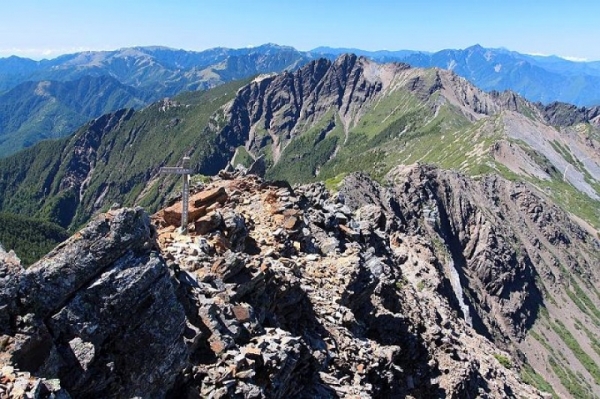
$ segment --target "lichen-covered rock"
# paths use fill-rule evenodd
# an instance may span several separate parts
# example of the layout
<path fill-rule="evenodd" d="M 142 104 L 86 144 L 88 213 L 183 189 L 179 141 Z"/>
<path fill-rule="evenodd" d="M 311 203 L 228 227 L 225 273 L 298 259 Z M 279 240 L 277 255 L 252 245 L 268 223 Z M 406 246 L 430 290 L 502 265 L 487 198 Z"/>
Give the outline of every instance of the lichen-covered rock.
<path fill-rule="evenodd" d="M 24 268 L 21 266 L 20 261 L 12 251 L 7 253 L 0 247 L 0 334 L 5 334 L 10 332 L 11 328 L 11 315 L 16 315 L 18 303 L 17 301 L 20 281 Z"/>

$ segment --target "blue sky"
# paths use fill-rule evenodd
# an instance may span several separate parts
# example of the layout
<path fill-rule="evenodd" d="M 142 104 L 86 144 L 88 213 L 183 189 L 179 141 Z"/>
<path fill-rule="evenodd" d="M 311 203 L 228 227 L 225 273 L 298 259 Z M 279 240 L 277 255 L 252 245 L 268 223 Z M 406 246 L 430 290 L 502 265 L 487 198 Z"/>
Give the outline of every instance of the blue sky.
<path fill-rule="evenodd" d="M 434 51 L 449 48 L 465 48 L 478 43 L 485 47 L 501 47 L 525 53 L 563 56 L 577 59 L 600 60 L 600 0 L 545 1 L 531 0 L 428 1 L 384 0 L 361 1 L 357 0 L 278 0 L 227 0 L 215 1 L 193 0 L 11 0 L 3 3 L 0 18 L 0 56 L 17 55 L 36 59 L 53 58 L 61 54 L 87 50 L 111 50 L 132 46 L 159 45 L 190 50 L 200 50 L 220 46 L 236 48 L 271 43 L 293 46 L 301 50 L 308 50 L 318 46 L 351 47 L 369 50 L 397 50 L 404 49 Z"/>

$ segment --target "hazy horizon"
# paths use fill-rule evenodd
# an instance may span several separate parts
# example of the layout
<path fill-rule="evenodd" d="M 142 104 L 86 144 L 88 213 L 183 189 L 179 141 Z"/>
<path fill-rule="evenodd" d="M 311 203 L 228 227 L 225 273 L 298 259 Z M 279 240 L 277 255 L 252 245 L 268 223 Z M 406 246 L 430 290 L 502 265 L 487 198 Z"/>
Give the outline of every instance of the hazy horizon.
<path fill-rule="evenodd" d="M 387 50 L 411 50 L 433 52 L 445 49 L 464 49 L 476 44 L 489 48 L 504 48 L 522 53 L 540 55 L 554 55 L 575 61 L 600 60 L 600 50 L 594 39 L 600 35 L 600 27 L 595 17 L 600 11 L 600 3 L 590 3 L 579 0 L 568 2 L 524 2 L 513 0 L 495 3 L 466 0 L 454 5 L 442 0 L 425 2 L 380 0 L 367 3 L 356 0 L 349 0 L 343 3 L 309 1 L 292 3 L 272 0 L 253 2 L 241 0 L 223 1 L 208 1 L 180 0 L 175 4 L 154 0 L 132 0 L 125 2 L 113 0 L 92 3 L 70 0 L 56 0 L 50 3 L 24 0 L 4 5 L 0 21 L 0 58 L 15 55 L 38 60 L 83 51 L 112 51 L 120 48 L 158 46 L 195 51 L 217 47 L 240 48 L 271 43 L 290 46 L 305 52 L 320 46 L 354 48 L 370 51 Z"/>

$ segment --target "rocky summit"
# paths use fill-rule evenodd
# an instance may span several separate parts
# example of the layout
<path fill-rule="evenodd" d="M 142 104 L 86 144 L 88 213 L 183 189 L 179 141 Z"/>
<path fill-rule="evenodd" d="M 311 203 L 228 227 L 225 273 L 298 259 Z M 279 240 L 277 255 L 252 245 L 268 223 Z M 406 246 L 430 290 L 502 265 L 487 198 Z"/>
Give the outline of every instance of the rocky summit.
<path fill-rule="evenodd" d="M 141 208 L 115 209 L 103 214 L 27 270 L 10 257 L 0 257 L 0 397 L 57 397 L 318 398 L 435 397 L 462 398 L 551 397 L 526 383 L 522 369 L 544 371 L 534 359 L 550 355 L 531 345 L 528 334 L 544 312 L 550 324 L 558 302 L 545 308 L 545 281 L 554 279 L 554 293 L 561 289 L 553 268 L 543 269 L 545 254 L 539 249 L 553 241 L 570 267 L 589 272 L 600 250 L 598 240 L 526 186 L 496 178 L 472 181 L 459 174 L 419 165 L 392 169 L 383 186 L 362 174 L 350 174 L 333 193 L 321 183 L 292 187 L 282 182 L 268 182 L 240 171 L 220 173 L 220 177 L 195 186 L 189 200 L 189 234 L 180 234 L 181 200 L 149 217 Z"/>

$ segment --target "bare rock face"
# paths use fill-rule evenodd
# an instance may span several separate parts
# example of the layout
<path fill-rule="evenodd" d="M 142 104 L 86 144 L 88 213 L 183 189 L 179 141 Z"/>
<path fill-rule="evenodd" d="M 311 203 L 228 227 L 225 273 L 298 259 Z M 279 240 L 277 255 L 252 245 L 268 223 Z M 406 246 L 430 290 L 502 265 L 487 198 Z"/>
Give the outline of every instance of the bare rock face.
<path fill-rule="evenodd" d="M 588 310 L 579 301 L 581 297 L 594 307 L 600 255 L 600 242 L 595 231 L 551 203 L 527 183 L 511 182 L 492 175 L 475 181 L 456 173 L 422 165 L 397 167 L 389 173 L 385 188 L 362 174 L 354 174 L 347 177 L 338 195 L 356 212 L 358 228 L 370 225 L 359 216 L 368 215 L 389 237 L 389 244 L 394 254 L 405 259 L 401 270 L 407 281 L 420 289 L 421 296 L 437 300 L 444 297 L 463 320 L 499 347 L 512 353 L 514 359 L 535 365 L 537 369 L 561 395 L 568 397 L 574 394 L 559 377 L 548 371 L 548 364 L 556 363 L 557 352 L 568 353 L 563 340 L 555 331 L 575 336 L 582 348 L 587 346 L 586 337 L 576 334 L 582 320 L 589 320 Z M 587 371 L 575 361 L 567 365 L 583 375 Z"/>
<path fill-rule="evenodd" d="M 565 103 L 553 102 L 553 103 L 546 105 L 539 103 L 536 104 L 549 124 L 563 126 L 571 126 L 578 123 L 587 122 L 598 124 L 598 118 L 600 115 L 600 107 L 596 106 L 588 108 L 584 107 L 579 108 L 577 106 Z"/>
<path fill-rule="evenodd" d="M 4 356 L 16 367 L 46 378 L 59 378 L 61 386 L 75 397 L 130 397 L 137 396 L 152 397 L 163 396 L 174 383 L 177 374 L 171 370 L 181 370 L 187 362 L 187 345 L 185 341 L 186 320 L 183 307 L 177 299 L 176 290 L 164 262 L 153 249 L 153 235 L 148 216 L 140 209 L 123 209 L 102 215 L 85 228 L 27 270 L 10 268 L 6 263 L 2 264 L 3 271 L 8 269 L 8 275 L 0 281 L 0 306 L 9 323 L 2 323 L 2 333 L 5 341 Z"/>
<path fill-rule="evenodd" d="M 274 161 L 278 160 L 280 153 L 295 136 L 302 134 L 306 126 L 318 120 L 333 109 L 338 110 L 346 125 L 356 122 L 357 114 L 381 92 L 383 84 L 370 70 L 374 69 L 373 64 L 364 58 L 346 53 L 333 62 L 323 59 L 313 61 L 293 73 L 288 72 L 275 76 L 260 77 L 242 89 L 227 109 L 228 124 L 218 132 L 224 152 L 244 144 L 252 153 L 256 153 L 271 142 L 274 146 Z M 409 65 L 396 64 L 392 67 L 399 70 L 409 69 Z M 336 125 L 332 121 L 322 134 L 326 134 Z"/>
<path fill-rule="evenodd" d="M 484 336 L 521 340 L 537 318 L 539 309 L 543 304 L 542 294 L 535 282 L 539 275 L 530 256 L 539 259 L 539 251 L 534 251 L 532 243 L 538 235 L 558 245 L 561 240 L 570 243 L 569 235 L 584 235 L 583 231 L 563 216 L 562 223 L 552 223 L 545 227 L 538 222 L 533 230 L 521 216 L 531 214 L 529 210 L 552 208 L 523 184 L 510 183 L 495 177 L 490 177 L 477 182 L 466 179 L 458 174 L 426 166 L 411 166 L 392 170 L 388 176 L 393 183 L 392 189 L 384 189 L 363 175 L 355 174 L 347 179 L 341 191 L 347 202 L 356 207 L 375 204 L 383 209 L 389 220 L 397 220 L 396 227 L 391 225 L 386 229 L 401 239 L 412 239 L 419 236 L 426 238 L 433 244 L 431 255 L 437 268 L 448 280 L 439 292 L 455 300 L 455 305 L 465 319 Z M 591 259 L 582 259 L 585 268 L 591 267 Z M 560 213 L 553 208 L 555 222 Z M 560 226 L 564 226 L 571 231 L 562 231 Z"/>
<path fill-rule="evenodd" d="M 500 205 L 505 203 L 496 197 L 505 184 L 495 179 L 484 181 L 481 186 L 456 174 L 425 167 L 416 167 L 395 171 L 391 173 L 400 184 L 394 192 L 404 211 L 404 217 L 413 222 L 412 228 L 423 228 L 439 242 L 438 255 L 445 252 L 446 276 L 456 285 L 462 285 L 465 280 L 470 282 L 465 290 L 465 299 L 457 298 L 458 302 L 465 301 L 463 312 L 481 332 L 489 336 L 496 333 L 497 317 L 489 318 L 489 310 L 499 311 L 504 316 L 501 325 L 506 327 L 502 335 L 522 337 L 537 315 L 537 309 L 541 304 L 541 294 L 535 284 L 536 272 L 526 251 L 519 251 L 520 241 L 508 224 L 500 222 Z"/>
<path fill-rule="evenodd" d="M 578 256 L 575 247 L 593 245 L 595 241 L 567 217 L 523 185 L 494 178 L 472 181 L 457 174 L 419 165 L 394 169 L 385 188 L 361 173 L 348 176 L 337 193 L 330 193 L 322 183 L 292 188 L 284 183 L 268 183 L 253 175 L 222 174 L 190 198 L 189 235 L 178 234 L 177 204 L 148 218 L 141 209 L 122 209 L 104 214 L 28 270 L 0 261 L 0 306 L 4 317 L 0 332 L 2 376 L 11 392 L 31 392 L 78 397 L 241 397 L 245 398 L 426 397 L 466 398 L 545 397 L 536 389 L 524 383 L 518 373 L 530 354 L 519 352 L 544 303 L 539 283 L 542 245 L 553 245 L 571 257 L 571 265 L 587 270 L 594 261 L 592 248 Z"/>
<path fill-rule="evenodd" d="M 16 313 L 18 304 L 17 297 L 20 277 L 24 270 L 19 260 L 14 251 L 6 252 L 2 246 L 0 246 L 0 333 L 4 333 L 9 331 L 10 321 L 10 315 Z"/>
<path fill-rule="evenodd" d="M 197 230 L 190 226 L 190 236 L 179 236 L 160 212 L 153 217 L 163 255 L 178 268 L 178 279 L 187 292 L 186 301 L 198 304 L 198 313 L 191 321 L 200 334 L 196 335 L 194 350 L 190 357 L 191 370 L 182 375 L 173 394 L 191 397 L 305 398 L 320 397 L 491 397 L 541 397 L 535 389 L 522 383 L 514 372 L 503 367 L 494 356 L 504 353 L 465 322 L 453 296 L 445 296 L 451 289 L 443 274 L 431 272 L 426 294 L 411 284 L 409 277 L 414 261 L 424 269 L 435 266 L 428 257 L 413 258 L 406 245 L 424 254 L 432 248 L 423 238 L 402 241 L 397 232 L 412 229 L 391 195 L 365 176 L 357 176 L 356 193 L 348 191 L 333 195 L 320 183 L 292 189 L 288 186 L 265 183 L 254 177 L 215 181 L 206 192 L 223 188 L 229 196 L 222 204 L 206 204 L 212 210 L 204 217 L 216 221 Z M 196 228 L 199 221 L 189 221 Z"/>

